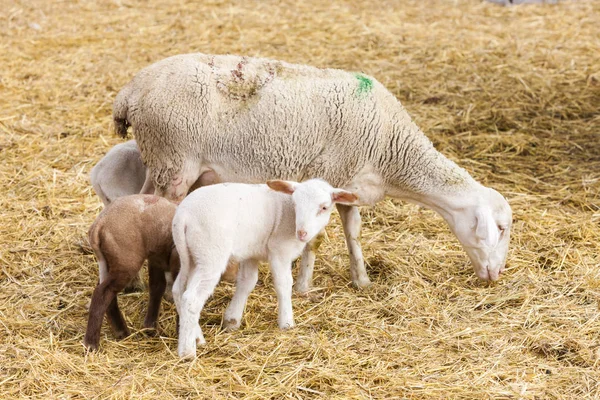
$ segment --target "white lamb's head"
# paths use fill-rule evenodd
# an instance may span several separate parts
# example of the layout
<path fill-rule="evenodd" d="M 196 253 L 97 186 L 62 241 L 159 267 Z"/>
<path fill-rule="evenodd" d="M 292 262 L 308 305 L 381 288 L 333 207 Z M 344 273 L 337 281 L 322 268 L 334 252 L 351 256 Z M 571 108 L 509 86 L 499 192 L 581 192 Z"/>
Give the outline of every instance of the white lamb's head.
<path fill-rule="evenodd" d="M 353 193 L 340 189 L 334 188 L 325 181 L 318 179 L 313 179 L 300 183 L 290 181 L 274 180 L 268 181 L 267 184 L 273 190 L 291 195 L 295 205 L 296 221 L 296 236 L 300 241 L 307 242 L 314 238 L 328 223 L 332 212 L 334 204 L 355 205 L 358 201 L 358 197 Z"/>
<path fill-rule="evenodd" d="M 470 205 L 471 199 L 467 200 L 450 226 L 463 246 L 472 262 L 476 274 L 480 279 L 495 281 L 499 278 L 500 273 L 504 270 L 507 256 L 512 220 L 512 211 L 506 199 L 496 191 L 490 188 L 483 188 L 475 203 Z"/>

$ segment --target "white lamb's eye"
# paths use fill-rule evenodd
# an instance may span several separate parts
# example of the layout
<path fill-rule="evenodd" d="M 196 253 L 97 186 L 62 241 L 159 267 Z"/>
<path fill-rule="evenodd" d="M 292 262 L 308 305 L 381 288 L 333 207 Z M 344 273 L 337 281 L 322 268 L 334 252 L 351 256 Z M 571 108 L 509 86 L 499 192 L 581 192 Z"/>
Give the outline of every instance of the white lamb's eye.
<path fill-rule="evenodd" d="M 321 208 L 322 211 L 326 211 L 327 210 L 327 206 L 325 205 L 324 204 Z"/>
<path fill-rule="evenodd" d="M 498 228 L 501 234 L 503 234 L 505 231 L 505 227 L 499 225 Z"/>

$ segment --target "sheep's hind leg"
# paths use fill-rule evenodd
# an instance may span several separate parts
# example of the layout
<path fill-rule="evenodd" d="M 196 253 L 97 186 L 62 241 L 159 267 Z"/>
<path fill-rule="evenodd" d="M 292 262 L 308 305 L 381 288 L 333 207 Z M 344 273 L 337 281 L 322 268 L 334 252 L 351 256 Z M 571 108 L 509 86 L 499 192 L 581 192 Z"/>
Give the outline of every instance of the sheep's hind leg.
<path fill-rule="evenodd" d="M 110 303 L 116 294 L 110 290 L 110 286 L 111 282 L 108 279 L 96 286 L 93 293 L 89 310 L 88 322 L 86 332 L 84 339 L 84 345 L 91 350 L 97 350 L 99 346 L 100 334 L 102 323 L 108 307 Z"/>
<path fill-rule="evenodd" d="M 369 286 L 371 282 L 366 272 L 362 251 L 359 240 L 361 225 L 361 218 L 358 208 L 354 206 L 348 206 L 340 204 L 336 204 L 342 223 L 350 258 L 350 272 L 354 285 L 360 288 Z"/>
<path fill-rule="evenodd" d="M 166 285 L 165 273 L 156 262 L 149 260 L 149 299 L 148 308 L 144 323 L 144 328 L 151 329 L 157 329 L 157 323 L 156 323 L 159 313 L 162 298 L 165 291 Z"/>
<path fill-rule="evenodd" d="M 194 358 L 196 355 L 196 346 L 206 344 L 199 322 L 200 314 L 206 302 L 213 292 L 227 263 L 228 257 L 220 262 L 205 264 L 197 263 L 195 267 L 190 272 L 185 291 L 181 297 L 181 303 L 178 311 L 180 317 L 178 349 L 178 353 L 181 358 Z M 214 267 L 222 264 L 222 268 Z"/>
<path fill-rule="evenodd" d="M 242 315 L 249 295 L 254 288 L 258 280 L 258 262 L 254 260 L 247 260 L 239 264 L 237 276 L 236 290 L 232 299 L 224 314 L 224 328 L 228 330 L 233 330 L 238 329 L 241 324 Z"/>

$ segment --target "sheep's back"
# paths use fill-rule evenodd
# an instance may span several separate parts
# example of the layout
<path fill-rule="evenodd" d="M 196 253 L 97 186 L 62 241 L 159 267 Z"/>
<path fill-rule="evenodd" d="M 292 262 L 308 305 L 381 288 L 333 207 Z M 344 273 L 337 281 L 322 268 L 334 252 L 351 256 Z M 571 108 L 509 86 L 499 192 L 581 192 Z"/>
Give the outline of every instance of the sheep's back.
<path fill-rule="evenodd" d="M 204 163 L 220 165 L 235 171 L 244 170 L 244 177 L 232 176 L 234 180 L 257 182 L 270 178 L 293 179 L 300 180 L 319 176 L 336 185 L 343 185 L 381 150 L 382 145 L 377 137 L 391 125 L 390 116 L 402 110 L 396 99 L 374 78 L 362 74 L 333 69 L 324 69 L 272 60 L 234 56 L 213 56 L 201 54 L 190 54 L 168 58 L 143 70 L 131 81 L 138 89 L 132 97 L 130 120 L 146 163 L 155 170 L 171 170 L 179 168 L 185 158 L 201 156 Z"/>

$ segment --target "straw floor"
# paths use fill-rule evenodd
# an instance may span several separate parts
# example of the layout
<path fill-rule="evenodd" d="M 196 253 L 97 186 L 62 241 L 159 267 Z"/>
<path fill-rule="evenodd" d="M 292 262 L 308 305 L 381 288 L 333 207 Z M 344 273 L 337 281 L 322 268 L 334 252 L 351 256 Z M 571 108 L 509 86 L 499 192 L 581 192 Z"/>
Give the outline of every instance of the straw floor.
<path fill-rule="evenodd" d="M 600 398 L 600 1 L 578 1 L 507 8 L 476 0 L 339 1 L 140 1 L 136 0 L 90 1 L 0 0 L 0 399 L 13 398 L 420 398 L 569 399 Z M 201 317 L 208 344 L 194 362 L 180 362 L 176 356 L 175 308 L 167 302 L 160 317 L 162 335 L 152 338 L 140 330 L 147 296 L 144 292 L 119 297 L 133 334 L 117 343 L 105 324 L 99 353 L 86 354 L 82 345 L 89 300 L 98 275 L 94 257 L 82 250 L 88 227 L 102 207 L 87 181 L 90 169 L 118 139 L 111 131 L 111 106 L 116 93 L 140 68 L 170 55 L 195 51 L 265 56 L 300 63 L 362 71 L 376 77 L 394 93 L 441 151 L 508 198 L 514 210 L 513 236 L 506 274 L 494 285 L 477 280 L 463 250 L 442 219 L 431 211 L 389 199 L 361 210 L 364 218 L 362 242 L 373 286 L 360 292 L 349 285 L 348 259 L 339 219 L 335 215 L 316 263 L 314 296 L 293 298 L 297 328 L 283 333 L 276 328 L 276 300 L 267 268 L 261 268 L 261 283 L 251 295 L 241 330 L 229 334 L 220 329 L 222 313 L 233 292 L 232 284 L 221 284 Z"/>

